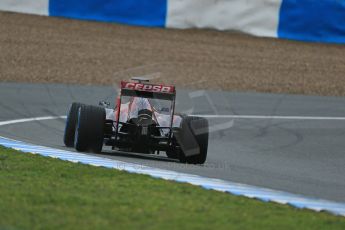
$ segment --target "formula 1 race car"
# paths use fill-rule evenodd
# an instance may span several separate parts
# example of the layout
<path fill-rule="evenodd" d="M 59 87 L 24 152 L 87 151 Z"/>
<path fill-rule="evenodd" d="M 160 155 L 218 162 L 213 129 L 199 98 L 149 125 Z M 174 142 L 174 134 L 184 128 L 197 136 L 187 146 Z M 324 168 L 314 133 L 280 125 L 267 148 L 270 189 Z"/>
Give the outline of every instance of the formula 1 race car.
<path fill-rule="evenodd" d="M 109 108 L 110 103 L 100 102 L 100 106 L 87 105 L 79 103 L 72 103 L 69 110 L 66 123 L 64 135 L 64 142 L 67 147 L 73 147 L 80 152 L 89 151 L 98 153 L 102 151 L 103 145 L 110 146 L 114 150 L 147 154 L 159 154 L 161 151 L 166 153 L 168 158 L 178 159 L 181 163 L 199 164 L 203 164 L 207 158 L 208 139 L 209 135 L 208 130 L 208 121 L 204 118 L 179 114 L 175 114 L 175 104 L 176 92 L 174 86 L 151 84 L 146 79 L 136 78 L 129 81 L 121 81 L 120 93 L 116 101 L 115 108 Z"/>

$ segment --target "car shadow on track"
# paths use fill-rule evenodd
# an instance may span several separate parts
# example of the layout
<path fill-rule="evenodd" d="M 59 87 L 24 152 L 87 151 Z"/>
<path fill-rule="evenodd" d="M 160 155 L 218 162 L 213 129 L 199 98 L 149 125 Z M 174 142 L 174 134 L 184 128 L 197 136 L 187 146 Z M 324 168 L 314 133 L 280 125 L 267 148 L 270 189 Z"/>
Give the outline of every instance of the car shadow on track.
<path fill-rule="evenodd" d="M 112 150 L 110 148 L 108 149 L 103 149 L 101 153 L 82 152 L 85 154 L 91 155 L 93 156 L 104 157 L 112 159 L 112 157 L 118 157 L 130 159 L 139 159 L 155 161 L 178 163 L 180 162 L 176 159 L 167 158 L 163 152 L 162 155 L 144 154 L 132 152 L 128 152 Z M 65 150 L 71 151 L 74 152 L 78 152 L 73 148 L 68 148 L 64 146 L 60 146 L 59 148 Z M 117 160 L 118 159 L 114 159 L 115 160 Z"/>
<path fill-rule="evenodd" d="M 103 150 L 101 154 L 96 154 L 99 156 L 103 155 L 104 156 L 110 156 L 137 159 L 151 160 L 155 161 L 170 162 L 174 162 L 179 163 L 179 161 L 175 159 L 168 158 L 165 156 L 156 155 L 150 154 L 143 154 L 131 152 L 127 152 L 111 150 Z"/>

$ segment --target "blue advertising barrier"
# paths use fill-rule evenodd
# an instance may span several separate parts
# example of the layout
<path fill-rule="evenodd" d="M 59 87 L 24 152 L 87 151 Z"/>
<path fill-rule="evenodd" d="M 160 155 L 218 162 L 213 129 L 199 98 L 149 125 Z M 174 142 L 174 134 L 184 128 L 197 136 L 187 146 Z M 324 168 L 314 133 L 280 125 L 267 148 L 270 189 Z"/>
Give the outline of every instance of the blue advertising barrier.
<path fill-rule="evenodd" d="M 166 0 L 90 0 L 49 0 L 49 16 L 58 16 L 79 19 L 94 20 L 98 21 L 122 23 L 132 25 L 145 26 L 164 27 L 167 8 L 167 4 Z"/>
<path fill-rule="evenodd" d="M 345 0 L 321 0 L 317 1 L 313 0 L 284 0 L 281 7 L 280 14 L 278 33 L 279 38 L 307 41 L 321 42 L 344 43 L 345 41 Z"/>
<path fill-rule="evenodd" d="M 258 36 L 317 42 L 345 43 L 345 0 L 254 0 L 250 1 L 236 0 L 219 0 L 215 1 L 203 0 L 0 0 L 0 10 L 24 13 L 72 18 L 77 19 L 119 23 L 131 25 L 170 28 L 208 28 L 220 30 L 234 30 Z"/>

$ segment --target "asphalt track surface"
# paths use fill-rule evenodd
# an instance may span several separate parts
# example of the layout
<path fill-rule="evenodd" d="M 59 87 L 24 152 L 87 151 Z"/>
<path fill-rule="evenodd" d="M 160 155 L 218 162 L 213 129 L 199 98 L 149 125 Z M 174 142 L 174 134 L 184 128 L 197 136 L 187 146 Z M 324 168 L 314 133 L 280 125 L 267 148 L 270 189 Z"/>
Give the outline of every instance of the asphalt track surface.
<path fill-rule="evenodd" d="M 186 165 L 167 159 L 164 154 L 158 156 L 134 154 L 104 150 L 102 156 L 125 162 L 130 162 L 160 168 L 253 185 L 305 195 L 312 197 L 345 202 L 345 120 L 336 120 L 331 117 L 345 117 L 345 97 L 329 97 L 250 93 L 215 91 L 202 91 L 196 92 L 179 89 L 177 99 L 177 111 L 190 113 L 216 115 L 209 119 L 211 128 L 215 131 L 210 135 L 209 154 L 206 164 L 202 166 Z M 73 101 L 96 104 L 101 100 L 113 101 L 117 90 L 111 87 L 95 86 L 84 86 L 53 84 L 34 84 L 0 83 L 0 121 L 34 117 L 66 115 L 69 104 Z M 7 137 L 35 144 L 62 149 L 67 149 L 63 145 L 62 139 L 65 121 L 61 119 L 29 122 L 0 126 L 0 136 Z M 237 119 L 226 116 L 228 115 L 238 115 Z M 314 120 L 307 117 L 318 117 L 321 119 Z M 254 117 L 242 117 L 248 115 Z"/>

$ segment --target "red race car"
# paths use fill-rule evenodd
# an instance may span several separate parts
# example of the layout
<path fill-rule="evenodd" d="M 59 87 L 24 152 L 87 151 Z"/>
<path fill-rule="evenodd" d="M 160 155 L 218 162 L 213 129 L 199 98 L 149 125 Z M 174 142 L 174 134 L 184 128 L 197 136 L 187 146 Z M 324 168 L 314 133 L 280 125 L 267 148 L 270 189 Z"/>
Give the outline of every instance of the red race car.
<path fill-rule="evenodd" d="M 208 131 L 208 121 L 204 118 L 179 114 L 175 114 L 175 105 L 176 91 L 174 86 L 167 85 L 151 84 L 146 79 L 136 78 L 131 81 L 122 81 L 120 85 L 120 94 L 116 101 L 116 108 L 109 108 L 109 103 L 101 102 L 99 106 L 87 105 L 79 103 L 72 103 L 69 110 L 66 123 L 64 135 L 64 142 L 67 147 L 73 147 L 78 151 L 82 151 L 101 152 L 103 145 L 110 146 L 114 150 L 147 154 L 159 154 L 161 151 L 166 153 L 167 157 L 180 160 L 180 162 L 194 164 L 203 164 L 207 156 L 208 140 L 209 136 Z"/>

